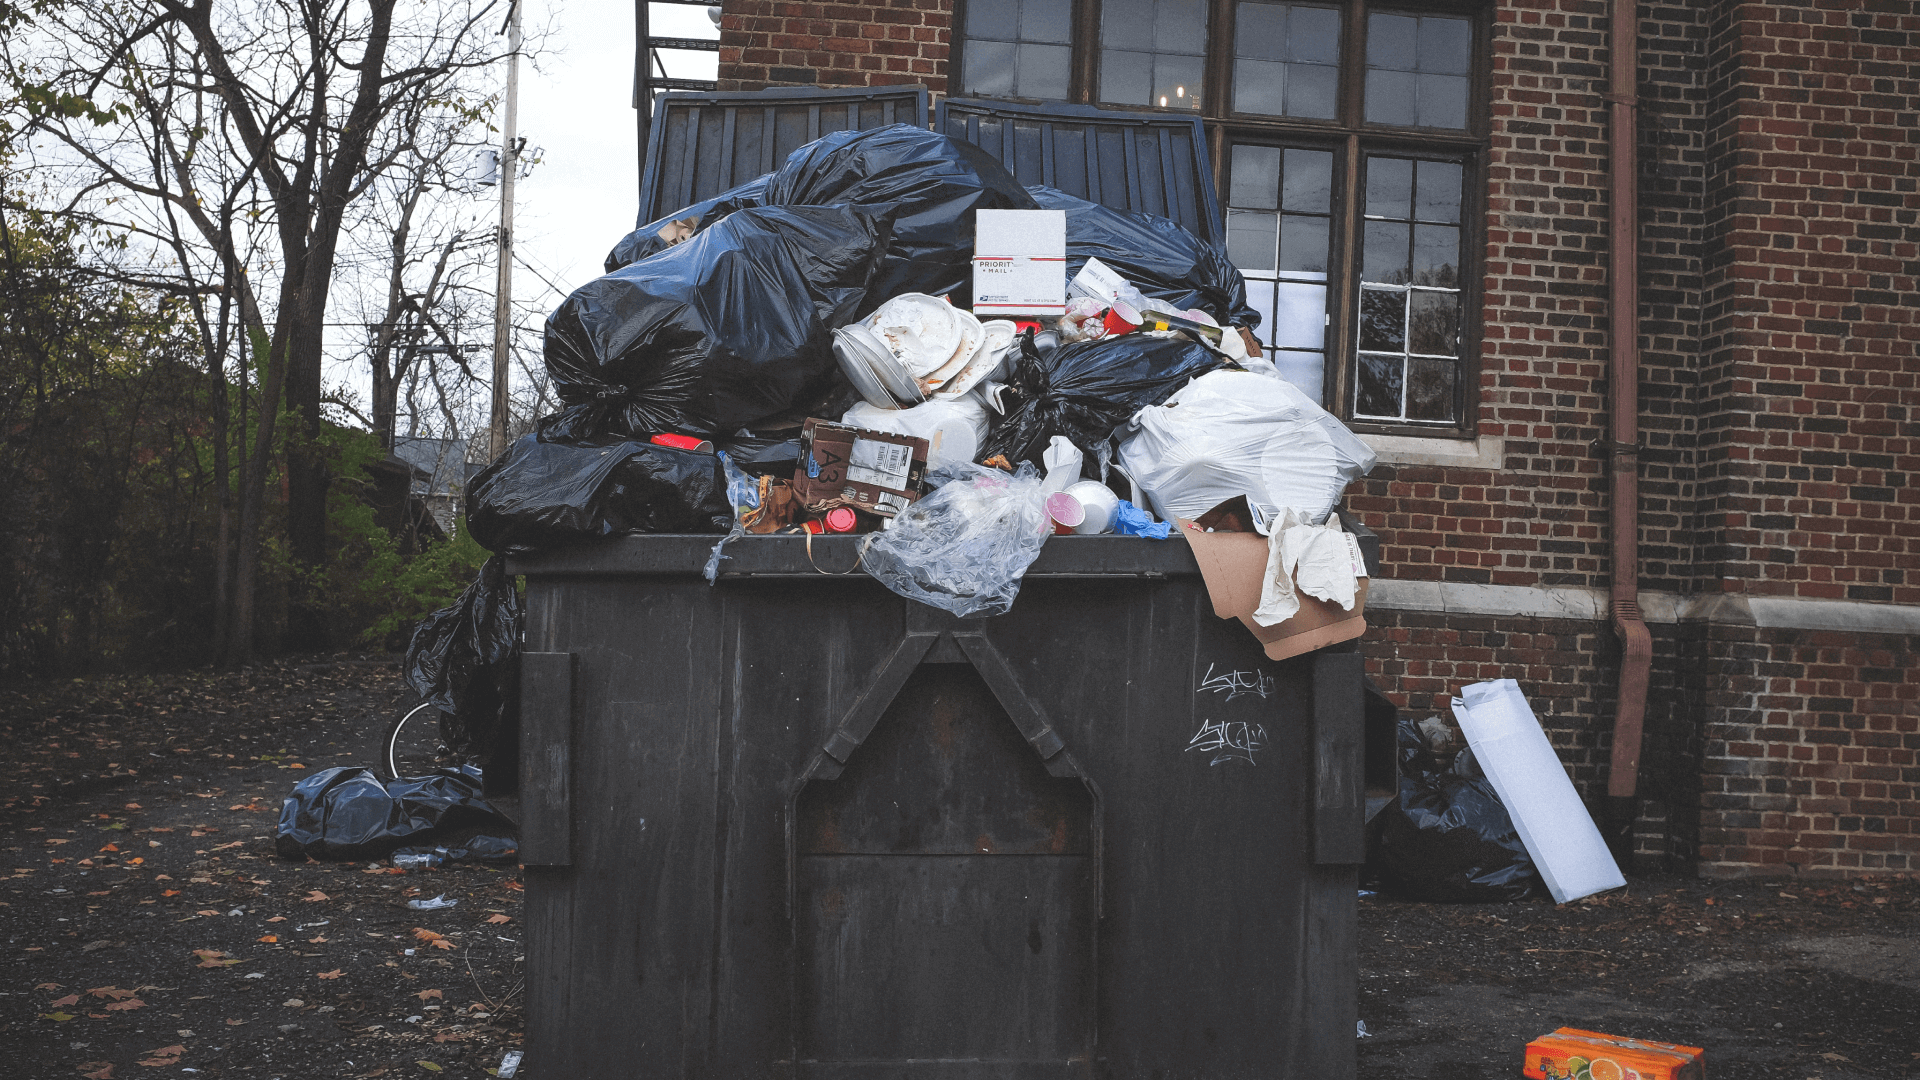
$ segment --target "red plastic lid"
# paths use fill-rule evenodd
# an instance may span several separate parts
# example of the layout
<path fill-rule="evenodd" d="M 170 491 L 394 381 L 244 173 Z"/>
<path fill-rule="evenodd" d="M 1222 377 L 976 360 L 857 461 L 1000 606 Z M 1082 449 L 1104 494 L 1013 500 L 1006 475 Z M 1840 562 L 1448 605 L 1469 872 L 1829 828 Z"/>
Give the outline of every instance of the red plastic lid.
<path fill-rule="evenodd" d="M 825 524 L 828 532 L 842 533 L 851 532 L 857 525 L 857 516 L 853 510 L 846 507 L 840 507 L 829 510 L 825 516 Z"/>

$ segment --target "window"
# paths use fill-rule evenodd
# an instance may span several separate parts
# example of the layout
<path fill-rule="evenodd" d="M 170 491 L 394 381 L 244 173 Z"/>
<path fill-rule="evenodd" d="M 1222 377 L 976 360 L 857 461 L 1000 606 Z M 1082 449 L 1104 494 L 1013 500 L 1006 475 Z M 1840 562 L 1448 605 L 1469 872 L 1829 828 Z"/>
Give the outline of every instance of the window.
<path fill-rule="evenodd" d="M 1250 302 L 1264 316 L 1257 338 L 1280 372 L 1358 428 L 1406 434 L 1472 435 L 1477 337 L 1476 244 L 1485 132 L 1475 76 L 1484 69 L 1484 9 L 1448 0 L 1414 4 L 1256 0 L 1061 0 L 1038 15 L 1045 0 L 961 0 L 965 33 L 956 44 L 960 93 L 1199 114 L 1209 130 L 1226 218 L 1228 253 L 1247 278 Z"/>

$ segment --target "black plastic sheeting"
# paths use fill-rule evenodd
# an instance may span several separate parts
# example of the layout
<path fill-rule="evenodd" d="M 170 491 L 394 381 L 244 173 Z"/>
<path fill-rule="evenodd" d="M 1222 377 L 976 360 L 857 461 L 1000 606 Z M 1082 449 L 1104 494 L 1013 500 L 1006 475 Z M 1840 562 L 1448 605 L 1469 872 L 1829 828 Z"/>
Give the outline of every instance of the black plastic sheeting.
<path fill-rule="evenodd" d="M 410 688 L 442 711 L 441 731 L 451 747 L 473 757 L 485 770 L 489 793 L 511 792 L 516 785 L 518 764 L 519 654 L 524 612 L 513 578 L 506 574 L 504 558 L 496 556 L 487 561 L 452 606 L 434 612 L 417 625 L 406 651 L 403 671 Z"/>
<path fill-rule="evenodd" d="M 773 174 L 768 173 L 650 223 L 640 226 L 619 241 L 605 259 L 604 270 L 609 274 L 674 246 L 660 236 L 661 230 L 672 223 L 692 218 L 695 231 L 710 226 L 736 210 L 765 205 L 765 191 Z"/>
<path fill-rule="evenodd" d="M 512 829 L 514 825 L 483 798 L 478 769 L 444 770 L 429 776 L 385 781 L 363 768 L 340 767 L 322 771 L 299 782 L 283 804 L 274 842 L 279 856 L 295 859 L 346 860 L 383 857 L 399 847 L 472 826 Z"/>
<path fill-rule="evenodd" d="M 1051 437 L 1064 435 L 1083 451 L 1090 462 L 1107 458 L 1103 448 L 1116 428 L 1143 408 L 1161 403 L 1188 380 L 1229 363 L 1225 356 L 1186 337 L 1163 338 L 1132 335 L 1064 345 L 1043 354 L 1035 349 L 1031 333 L 1020 338 L 1021 355 L 1010 381 L 1020 401 L 990 433 L 980 452 L 979 460 L 1003 453 L 1010 462 L 1030 461 L 1039 464 Z"/>
<path fill-rule="evenodd" d="M 1205 310 L 1222 326 L 1258 327 L 1262 316 L 1249 305 L 1245 280 L 1240 271 L 1232 265 L 1222 247 L 1207 242 L 1170 219 L 1142 213 L 1116 210 L 1043 185 L 1027 189 L 1041 208 L 1066 211 L 1067 277 L 1077 276 L 1089 257 L 1096 257 L 1132 282 L 1145 295 L 1168 302 L 1183 310 L 1198 308 Z"/>
<path fill-rule="evenodd" d="M 885 220 L 850 206 L 768 207 L 738 211 L 667 250 L 591 282 L 571 294 L 547 320 L 545 364 L 565 409 L 542 423 L 543 434 L 559 439 L 640 438 L 671 431 L 710 437 L 728 433 L 835 391 L 843 382 L 831 350 L 830 331 L 863 314 L 889 234 Z"/>
<path fill-rule="evenodd" d="M 438 868 L 448 863 L 467 862 L 509 866 L 518 864 L 518 842 L 510 838 L 482 835 L 466 838 L 455 847 L 439 846 L 430 847 L 406 846 L 391 852 L 391 859 L 397 865 L 412 864 L 428 868 Z"/>
<path fill-rule="evenodd" d="M 476 542 L 496 553 L 526 553 L 552 549 L 578 540 L 635 533 L 707 533 L 728 531 L 734 515 L 726 496 L 724 475 L 717 454 L 620 439 L 546 441 L 539 435 L 524 436 L 474 478 L 469 496 L 468 527 Z"/>
<path fill-rule="evenodd" d="M 1400 898 L 1433 902 L 1489 902 L 1522 900 L 1545 894 L 1544 886 L 1502 803 L 1485 777 L 1460 775 L 1428 748 L 1415 720 L 1403 719 L 1398 724 L 1396 737 L 1400 772 L 1397 798 L 1380 811 L 1372 824 L 1368 868 L 1384 890 Z"/>

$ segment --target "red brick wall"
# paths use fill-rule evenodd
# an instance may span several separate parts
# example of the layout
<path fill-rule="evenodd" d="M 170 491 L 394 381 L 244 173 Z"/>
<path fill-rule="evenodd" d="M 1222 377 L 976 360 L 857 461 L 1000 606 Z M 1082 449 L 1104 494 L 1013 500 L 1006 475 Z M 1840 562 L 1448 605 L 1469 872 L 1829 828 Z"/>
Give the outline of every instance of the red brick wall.
<path fill-rule="evenodd" d="M 720 90 L 757 90 L 768 86 L 811 85 L 830 87 L 924 84 L 934 91 L 945 91 L 952 0 L 874 0 L 830 4 L 785 2 L 781 0 L 724 0 L 721 26 L 719 86 Z"/>

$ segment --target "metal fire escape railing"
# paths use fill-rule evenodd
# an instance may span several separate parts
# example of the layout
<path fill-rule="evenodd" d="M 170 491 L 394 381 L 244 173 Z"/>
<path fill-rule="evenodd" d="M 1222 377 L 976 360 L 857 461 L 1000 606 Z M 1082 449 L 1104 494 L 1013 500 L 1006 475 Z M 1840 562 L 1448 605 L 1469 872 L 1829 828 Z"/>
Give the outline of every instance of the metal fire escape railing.
<path fill-rule="evenodd" d="M 652 4 L 671 4 L 689 7 L 715 8 L 719 5 L 713 0 L 635 0 L 636 48 L 633 103 L 637 118 L 639 165 L 644 171 L 646 150 L 649 142 L 654 97 L 658 91 L 712 91 L 717 89 L 717 81 L 670 77 L 659 52 L 719 52 L 718 32 L 714 38 L 698 38 L 655 36 L 650 33 L 650 8 Z"/>

